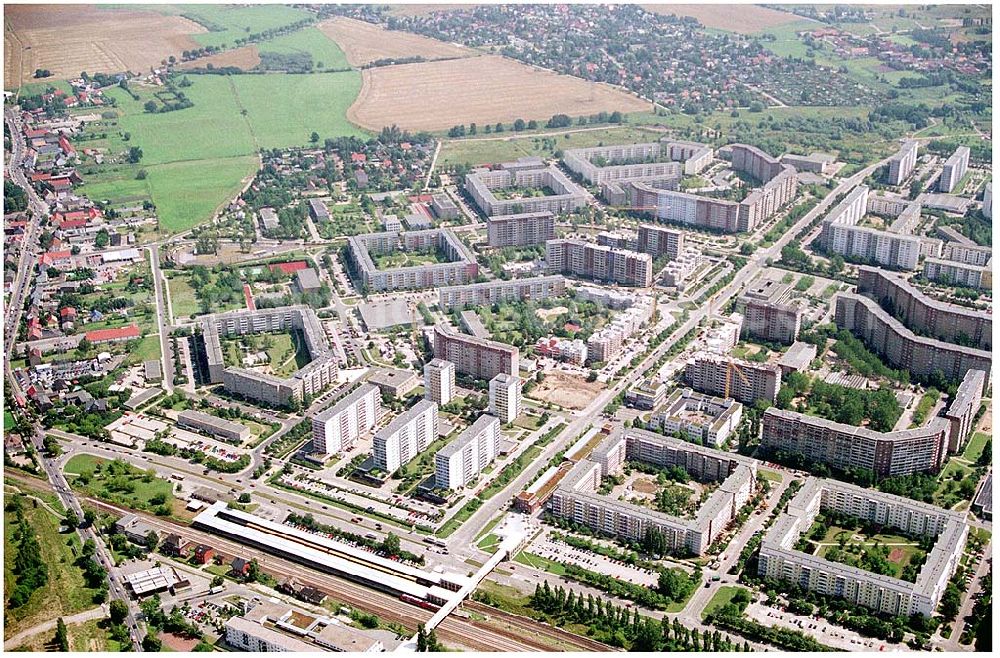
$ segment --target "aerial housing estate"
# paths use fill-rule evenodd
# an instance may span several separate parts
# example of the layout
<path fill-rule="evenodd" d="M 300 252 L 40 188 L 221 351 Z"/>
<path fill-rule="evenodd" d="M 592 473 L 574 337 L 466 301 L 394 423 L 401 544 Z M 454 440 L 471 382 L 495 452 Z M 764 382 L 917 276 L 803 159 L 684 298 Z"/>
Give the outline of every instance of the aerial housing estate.
<path fill-rule="evenodd" d="M 916 270 L 922 246 L 921 239 L 914 235 L 912 221 L 920 219 L 920 202 L 887 201 L 882 197 L 871 195 L 868 186 L 858 185 L 824 218 L 820 240 L 828 254 L 840 254 L 847 259 L 873 263 L 899 270 Z M 869 211 L 897 217 L 886 231 L 858 224 Z"/>
<path fill-rule="evenodd" d="M 448 228 L 401 232 L 387 232 L 348 236 L 348 261 L 366 291 L 379 291 L 436 287 L 463 284 L 474 280 L 478 274 L 478 264 L 470 249 Z M 398 251 L 433 251 L 445 262 L 379 269 L 371 255 L 388 254 Z"/>
<path fill-rule="evenodd" d="M 558 214 L 577 210 L 586 204 L 586 192 L 572 181 L 554 165 L 546 165 L 541 158 L 534 156 L 525 156 L 514 162 L 499 163 L 496 169 L 476 168 L 466 175 L 465 188 L 481 212 L 487 217 L 546 212 Z M 520 193 L 524 190 L 551 190 L 552 194 L 533 195 Z"/>
<path fill-rule="evenodd" d="M 909 617 L 914 614 L 930 617 L 937 608 L 949 581 L 959 565 L 969 532 L 964 513 L 949 511 L 909 499 L 829 479 L 809 478 L 764 537 L 759 552 L 758 573 L 762 576 L 790 581 L 799 587 L 826 595 L 842 597 L 856 604 L 893 616 Z M 799 537 L 808 532 L 818 514 L 824 510 L 830 510 L 882 527 L 894 528 L 910 536 L 935 538 L 935 542 L 914 583 L 880 574 L 794 549 Z"/>

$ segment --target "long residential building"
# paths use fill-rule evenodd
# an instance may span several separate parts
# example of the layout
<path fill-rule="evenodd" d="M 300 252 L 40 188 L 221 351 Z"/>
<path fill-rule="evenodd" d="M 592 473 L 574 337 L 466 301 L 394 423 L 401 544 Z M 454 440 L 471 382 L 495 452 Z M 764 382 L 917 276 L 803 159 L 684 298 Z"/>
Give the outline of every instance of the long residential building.
<path fill-rule="evenodd" d="M 653 266 L 652 257 L 648 254 L 608 247 L 574 239 L 555 239 L 546 242 L 546 264 L 549 272 L 575 275 L 580 277 L 638 287 L 651 287 L 653 278 Z"/>
<path fill-rule="evenodd" d="M 518 214 L 489 216 L 486 221 L 487 227 L 488 245 L 492 247 L 525 246 L 540 245 L 555 237 L 555 217 L 552 212 L 546 211 L 539 212 L 527 212 Z"/>
<path fill-rule="evenodd" d="M 589 362 L 602 362 L 607 363 L 621 353 L 631 337 L 652 320 L 654 312 L 653 304 L 648 296 L 637 297 L 626 310 L 614 316 L 611 322 L 593 333 L 587 340 L 586 357 Z"/>
<path fill-rule="evenodd" d="M 901 147 L 889 160 L 889 165 L 887 171 L 887 182 L 891 185 L 900 185 L 909 177 L 916 165 L 918 153 L 918 142 L 913 140 L 906 140 Z"/>
<path fill-rule="evenodd" d="M 600 146 L 577 149 L 569 149 L 564 152 L 563 161 L 567 168 L 594 185 L 601 185 L 631 181 L 670 178 L 679 179 L 684 175 L 695 175 L 711 163 L 714 151 L 707 145 L 690 142 L 661 141 L 663 142 Z"/>
<path fill-rule="evenodd" d="M 992 289 L 992 266 L 979 266 L 957 261 L 934 258 L 927 258 L 924 263 L 923 276 L 929 280 L 944 283 L 950 285 L 979 289 Z"/>
<path fill-rule="evenodd" d="M 513 215 L 523 213 L 549 212 L 557 214 L 571 212 L 584 206 L 587 201 L 587 192 L 571 181 L 563 172 L 553 165 L 546 166 L 540 159 L 528 157 L 512 163 L 501 163 L 497 169 L 475 169 L 465 176 L 465 188 L 479 209 L 488 217 L 499 215 Z M 513 188 L 550 189 L 555 194 L 542 196 L 520 196 L 513 198 L 498 198 L 496 191 Z"/>
<path fill-rule="evenodd" d="M 518 347 L 487 339 L 483 339 L 455 332 L 445 324 L 440 323 L 434 326 L 434 339 L 433 352 L 435 357 L 454 363 L 457 372 L 479 379 L 489 381 L 501 373 L 516 377 L 519 372 L 519 352 Z"/>
<path fill-rule="evenodd" d="M 324 331 L 314 310 L 303 305 L 265 309 L 233 311 L 205 316 L 200 320 L 207 364 L 207 377 L 210 383 L 221 383 L 228 392 L 274 406 L 289 406 L 301 401 L 306 396 L 313 396 L 335 383 L 337 370 L 337 357 L 329 348 Z M 280 331 L 295 331 L 300 332 L 311 361 L 287 378 L 280 378 L 270 374 L 242 367 L 226 365 L 221 342 L 222 337 Z"/>
<path fill-rule="evenodd" d="M 828 596 L 841 597 L 853 603 L 893 616 L 907 617 L 917 614 L 929 617 L 934 614 L 949 582 L 960 563 L 969 532 L 963 513 L 949 511 L 903 497 L 891 495 L 829 479 L 809 478 L 768 531 L 761 543 L 758 561 L 758 572 L 761 576 L 788 581 L 796 586 Z M 934 538 L 935 542 L 914 582 L 879 574 L 839 562 L 830 561 L 795 548 L 800 537 L 809 531 L 819 512 L 829 510 L 882 527 L 897 529 L 908 535 Z"/>
<path fill-rule="evenodd" d="M 330 408 L 312 416 L 312 452 L 327 457 L 337 454 L 344 450 L 353 446 L 361 435 L 373 430 L 381 414 L 381 393 L 378 387 L 366 382 L 354 390 Z"/>
<path fill-rule="evenodd" d="M 435 488 L 449 490 L 457 490 L 474 481 L 483 470 L 496 458 L 500 451 L 500 421 L 495 415 L 483 414 L 457 437 L 435 454 Z"/>
<path fill-rule="evenodd" d="M 655 185 L 639 181 L 629 183 L 632 208 L 660 219 L 728 233 L 751 231 L 766 221 L 783 206 L 794 198 L 797 190 L 797 176 L 794 168 L 783 164 L 757 148 L 745 145 L 736 144 L 731 146 L 734 169 L 746 173 L 763 182 L 761 187 L 753 190 L 742 202 L 737 202 L 700 196 L 671 189 L 664 185 Z"/>
<path fill-rule="evenodd" d="M 894 432 L 881 433 L 867 428 L 844 424 L 800 413 L 771 407 L 763 415 L 761 445 L 764 449 L 800 455 L 811 462 L 824 464 L 842 471 L 850 469 L 865 469 L 880 477 L 890 477 L 922 472 L 937 472 L 946 459 L 949 437 L 949 423 L 941 418 L 934 418 L 926 426 Z"/>
<path fill-rule="evenodd" d="M 571 520 L 608 535 L 641 541 L 649 531 L 661 532 L 671 553 L 700 556 L 729 526 L 752 495 L 756 483 L 757 461 L 639 429 L 629 429 L 610 436 L 594 449 L 589 458 L 578 462 L 562 480 L 547 503 L 548 512 L 554 516 Z M 627 461 L 646 463 L 661 467 L 680 466 L 699 482 L 714 482 L 720 484 L 691 518 L 676 517 L 597 493 L 604 477 L 613 476 L 622 472 Z"/>
<path fill-rule="evenodd" d="M 662 409 L 653 413 L 646 427 L 658 429 L 671 436 L 678 432 L 687 436 L 689 440 L 717 448 L 723 446 L 739 424 L 743 414 L 743 405 L 730 398 L 722 398 L 695 392 L 690 389 L 674 389 Z"/>
<path fill-rule="evenodd" d="M 945 161 L 941 175 L 938 182 L 938 190 L 943 193 L 951 193 L 967 171 L 970 157 L 970 148 L 966 146 L 959 146 L 951 156 Z"/>
<path fill-rule="evenodd" d="M 898 318 L 906 326 L 918 332 L 947 342 L 969 344 L 986 351 L 992 350 L 992 315 L 985 312 L 939 301 L 925 295 L 902 276 L 875 268 L 863 266 L 859 268 L 858 292 L 873 298 L 890 314 Z"/>
<path fill-rule="evenodd" d="M 875 263 L 892 268 L 910 270 L 916 269 L 921 251 L 921 242 L 915 235 L 885 231 L 857 225 L 868 211 L 869 188 L 862 184 L 855 188 L 824 218 L 821 241 L 828 253 L 841 255 L 849 259 Z"/>
<path fill-rule="evenodd" d="M 836 299 L 835 321 L 838 326 L 849 330 L 863 341 L 867 347 L 881 356 L 892 367 L 906 370 L 918 377 L 929 377 L 942 374 L 949 381 L 961 381 L 969 370 L 977 369 L 985 372 L 987 386 L 992 361 L 990 352 L 952 344 L 935 339 L 918 336 L 886 312 L 873 299 L 852 293 L 840 293 Z"/>
<path fill-rule="evenodd" d="M 992 254 L 992 250 L 990 246 L 986 246 L 956 242 L 948 242 L 943 246 L 941 254 L 941 259 L 982 267 L 987 267 L 991 264 Z"/>
<path fill-rule="evenodd" d="M 781 370 L 777 365 L 753 363 L 706 352 L 698 352 L 687 362 L 684 373 L 687 384 L 697 391 L 717 396 L 729 397 L 745 404 L 751 404 L 760 399 L 773 403 L 781 386 Z"/>
<path fill-rule="evenodd" d="M 486 282 L 439 288 L 439 306 L 443 312 L 470 306 L 489 306 L 506 301 L 534 301 L 564 296 L 566 292 L 566 279 L 560 275 L 545 276 L 506 280 L 498 279 Z"/>
<path fill-rule="evenodd" d="M 376 432 L 373 441 L 373 458 L 375 466 L 388 474 L 394 473 L 397 469 L 406 464 L 427 448 L 438 436 L 438 405 L 430 400 L 422 399 L 415 405 L 392 420 L 388 425 Z"/>
<path fill-rule="evenodd" d="M 462 284 L 474 280 L 478 274 L 478 265 L 475 257 L 466 245 L 448 228 L 401 232 L 385 232 L 352 236 L 348 236 L 348 261 L 366 291 L 379 291 L 426 288 Z M 423 251 L 434 250 L 448 262 L 382 269 L 376 266 L 371 254 L 386 254 L 398 251 Z"/>
<path fill-rule="evenodd" d="M 968 370 L 944 414 L 950 425 L 948 449 L 950 453 L 957 453 L 963 450 L 969 437 L 974 431 L 974 423 L 981 405 L 983 392 L 987 388 L 986 373 L 980 370 Z"/>

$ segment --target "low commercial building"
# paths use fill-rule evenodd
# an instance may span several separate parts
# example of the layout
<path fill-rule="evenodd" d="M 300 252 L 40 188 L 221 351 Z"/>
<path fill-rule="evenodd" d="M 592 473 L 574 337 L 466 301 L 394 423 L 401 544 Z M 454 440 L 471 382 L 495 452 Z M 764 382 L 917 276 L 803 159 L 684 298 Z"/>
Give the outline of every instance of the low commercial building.
<path fill-rule="evenodd" d="M 496 416 L 484 414 L 446 446 L 438 451 L 435 456 L 435 486 L 440 489 L 455 490 L 462 488 L 475 480 L 478 476 L 497 456 L 500 450 L 500 421 Z"/>
<path fill-rule="evenodd" d="M 316 221 L 330 221 L 330 213 L 325 203 L 320 199 L 314 199 L 309 199 L 308 206 L 308 211 L 311 218 Z"/>
<path fill-rule="evenodd" d="M 546 242 L 546 266 L 550 273 L 570 274 L 590 279 L 612 282 L 627 286 L 648 287 L 652 286 L 653 268 L 652 257 L 648 254 L 609 247 L 574 239 L 554 239 Z"/>
<path fill-rule="evenodd" d="M 659 407 L 666 398 L 666 386 L 660 381 L 648 378 L 627 389 L 625 397 L 626 404 L 634 408 L 645 410 L 653 410 Z"/>
<path fill-rule="evenodd" d="M 180 412 L 177 417 L 178 426 L 223 439 L 225 441 L 239 445 L 249 440 L 251 433 L 247 426 L 196 410 L 186 410 Z"/>
<path fill-rule="evenodd" d="M 439 405 L 446 405 L 452 400 L 455 394 L 455 365 L 447 360 L 435 358 L 424 365 L 424 375 L 425 397 L 435 402 Z"/>
<path fill-rule="evenodd" d="M 376 432 L 373 442 L 374 465 L 386 473 L 391 474 L 425 450 L 429 444 L 437 438 L 438 430 L 438 405 L 431 400 L 420 400 L 417 404 L 391 421 L 387 426 Z"/>
<path fill-rule="evenodd" d="M 549 212 L 559 214 L 571 212 L 584 206 L 587 201 L 587 192 L 574 183 L 554 165 L 547 165 L 539 158 L 527 157 L 511 163 L 502 163 L 492 170 L 483 168 L 475 169 L 465 176 L 465 188 L 478 208 L 487 217 L 524 213 Z M 543 189 L 551 190 L 554 194 L 539 196 L 514 196 L 508 199 L 503 193 L 499 199 L 496 192 L 516 188 Z"/>
<path fill-rule="evenodd" d="M 499 373 L 489 381 L 489 407 L 490 413 L 499 418 L 501 423 L 506 424 L 513 422 L 521 412 L 522 385 L 519 376 Z"/>
<path fill-rule="evenodd" d="M 785 164 L 793 167 L 798 171 L 806 171 L 826 175 L 832 173 L 836 159 L 833 155 L 818 152 L 814 152 L 808 155 L 785 154 L 781 158 L 781 162 Z"/>
<path fill-rule="evenodd" d="M 640 541 L 652 530 L 662 535 L 670 552 L 682 555 L 701 555 L 731 524 L 752 495 L 756 483 L 757 461 L 733 454 L 726 453 L 639 429 L 628 429 L 621 433 L 612 434 L 599 445 L 588 458 L 577 463 L 561 481 L 546 504 L 548 512 L 558 518 L 569 519 L 605 534 Z M 626 462 L 640 462 L 662 467 L 680 466 L 699 482 L 716 482 L 720 484 L 691 518 L 681 518 L 661 513 L 646 507 L 620 501 L 597 493 L 603 478 L 620 474 Z"/>
<path fill-rule="evenodd" d="M 793 372 L 801 372 L 808 369 L 812 361 L 816 358 L 818 351 L 816 345 L 799 341 L 795 341 L 790 347 L 786 353 L 782 355 L 777 364 L 781 371 L 782 377 L 786 377 Z"/>
<path fill-rule="evenodd" d="M 974 432 L 974 423 L 981 405 L 983 393 L 988 384 L 985 380 L 987 374 L 980 370 L 968 370 L 944 414 L 944 418 L 948 420 L 950 426 L 948 448 L 949 453 L 957 453 L 963 450 L 969 437 Z"/>
<path fill-rule="evenodd" d="M 224 626 L 226 644 L 233 649 L 246 652 L 301 652 L 314 653 L 323 651 L 346 652 L 384 652 L 384 646 L 380 640 L 330 617 L 314 614 L 276 602 L 268 601 L 257 604 L 242 616 L 235 616 L 228 619 Z"/>
<path fill-rule="evenodd" d="M 402 398 L 419 385 L 421 380 L 417 374 L 409 370 L 389 368 L 373 368 L 369 373 L 367 381 L 379 388 L 382 393 L 397 398 Z"/>
<path fill-rule="evenodd" d="M 763 538 L 758 559 L 758 574 L 764 577 L 786 580 L 801 588 L 829 596 L 835 596 L 891 616 L 933 615 L 950 580 L 960 563 L 969 532 L 964 515 L 898 496 L 891 495 L 829 479 L 809 478 Z M 934 538 L 935 542 L 914 582 L 910 582 L 821 558 L 794 548 L 800 537 L 809 530 L 818 514 L 825 510 L 830 510 L 882 527 L 897 529 L 908 535 Z"/>
<path fill-rule="evenodd" d="M 312 267 L 308 267 L 295 271 L 295 288 L 299 293 L 304 294 L 319 293 L 322 287 L 322 284 L 316 271 Z"/>
<path fill-rule="evenodd" d="M 691 441 L 708 446 L 719 447 L 723 446 L 739 424 L 743 411 L 743 405 L 730 398 L 723 398 L 697 393 L 690 389 L 675 389 L 667 399 L 664 408 L 654 413 L 646 425 L 650 429 L 657 429 L 668 435 L 683 434 Z"/>
<path fill-rule="evenodd" d="M 955 286 L 986 290 L 992 289 L 992 268 L 988 266 L 978 266 L 960 262 L 936 258 L 927 258 L 924 263 L 923 276 L 929 280 Z"/>
<path fill-rule="evenodd" d="M 885 311 L 900 319 L 905 326 L 918 332 L 947 342 L 969 344 L 987 351 L 991 350 L 992 340 L 992 315 L 986 312 L 940 301 L 927 296 L 900 275 L 870 267 L 860 267 L 857 288 L 858 292 L 876 300 Z"/>
<path fill-rule="evenodd" d="M 970 149 L 966 146 L 959 146 L 951 156 L 944 163 L 941 175 L 938 182 L 938 190 L 943 193 L 951 193 L 955 188 L 958 183 L 965 175 L 968 169 L 970 154 Z"/>
<path fill-rule="evenodd" d="M 762 422 L 761 447 L 768 451 L 800 455 L 810 462 L 823 464 L 839 470 L 864 469 L 881 478 L 905 475 L 921 472 L 937 472 L 943 464 L 947 454 L 950 429 L 948 421 L 936 417 L 923 427 L 884 433 L 787 410 L 782 410 L 772 407 L 765 411 Z"/>
<path fill-rule="evenodd" d="M 552 212 L 546 211 L 504 215 L 489 216 L 486 221 L 487 227 L 488 245 L 492 247 L 525 246 L 539 245 L 555 237 L 555 217 Z"/>
<path fill-rule="evenodd" d="M 455 363 L 456 373 L 465 374 L 477 379 L 490 380 L 502 373 L 515 378 L 519 371 L 519 351 L 517 347 L 507 344 L 457 333 L 445 324 L 441 323 L 434 326 L 433 352 L 435 357 Z"/>
<path fill-rule="evenodd" d="M 458 218 L 459 214 L 458 206 L 445 194 L 436 194 L 432 196 L 431 208 L 437 218 L 450 220 Z"/>
<path fill-rule="evenodd" d="M 836 308 L 835 319 L 837 326 L 848 329 L 863 341 L 867 347 L 884 358 L 886 363 L 893 367 L 906 370 L 917 377 L 928 377 L 940 375 L 951 381 L 961 381 L 969 370 L 978 369 L 987 373 L 984 386 L 988 385 L 992 359 L 990 352 L 943 342 L 937 339 L 918 336 L 881 308 L 875 301 L 863 296 L 851 293 L 840 293 L 836 298 Z"/>
<path fill-rule="evenodd" d="M 207 363 L 207 377 L 210 383 L 222 383 L 227 392 L 274 406 L 289 406 L 300 402 L 305 395 L 313 396 L 336 382 L 337 357 L 329 347 L 325 333 L 314 310 L 307 306 L 299 305 L 266 309 L 233 311 L 205 316 L 200 321 Z M 270 374 L 235 366 L 226 366 L 220 337 L 273 332 L 295 331 L 302 336 L 311 361 L 287 378 L 280 378 Z"/>
<path fill-rule="evenodd" d="M 781 371 L 776 365 L 753 363 L 700 351 L 687 362 L 684 374 L 686 383 L 695 390 L 713 395 L 731 398 L 746 404 L 752 404 L 760 399 L 774 403 L 781 384 Z"/>
<path fill-rule="evenodd" d="M 325 459 L 353 446 L 360 436 L 373 430 L 382 413 L 381 404 L 381 393 L 377 387 L 369 383 L 365 383 L 355 389 L 331 407 L 314 415 L 312 419 L 312 453 L 320 455 Z"/>
<path fill-rule="evenodd" d="M 535 355 L 556 359 L 583 366 L 587 360 L 588 353 L 586 343 L 580 339 L 561 338 L 555 336 L 539 337 L 534 346 Z"/>
<path fill-rule="evenodd" d="M 890 158 L 888 164 L 886 182 L 891 185 L 900 185 L 909 177 L 916 165 L 918 154 L 918 142 L 914 140 L 905 140 L 898 151 Z"/>
<path fill-rule="evenodd" d="M 348 237 L 348 261 L 365 291 L 377 291 L 417 289 L 463 284 L 475 279 L 478 274 L 478 265 L 475 257 L 466 245 L 449 229 L 429 229 L 416 231 L 373 233 Z M 434 250 L 445 262 L 379 269 L 372 258 L 372 254 L 386 254 L 400 251 L 405 252 L 427 251 Z"/>
<path fill-rule="evenodd" d="M 439 307 L 444 311 L 472 306 L 490 306 L 506 301 L 535 301 L 564 296 L 566 292 L 566 279 L 559 275 L 546 276 L 507 280 L 498 279 L 493 281 L 457 286 L 439 288 Z"/>
<path fill-rule="evenodd" d="M 869 187 L 859 184 L 824 219 L 820 241 L 828 253 L 840 255 L 846 258 L 903 270 L 916 270 L 921 250 L 920 238 L 908 233 L 887 231 L 857 225 L 868 211 Z"/>

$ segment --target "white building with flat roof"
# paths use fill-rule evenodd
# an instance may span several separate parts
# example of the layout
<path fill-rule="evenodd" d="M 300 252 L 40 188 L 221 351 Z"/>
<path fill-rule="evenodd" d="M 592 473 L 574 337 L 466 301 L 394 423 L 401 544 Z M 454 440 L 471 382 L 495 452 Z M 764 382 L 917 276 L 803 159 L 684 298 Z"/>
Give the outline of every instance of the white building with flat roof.
<path fill-rule="evenodd" d="M 512 423 L 520 413 L 521 403 L 521 382 L 519 377 L 509 375 L 505 373 L 500 373 L 489 381 L 489 412 L 499 418 L 502 424 Z"/>
<path fill-rule="evenodd" d="M 451 401 L 455 394 L 455 364 L 446 360 L 435 358 L 424 365 L 424 375 L 425 397 L 443 406 Z"/>
<path fill-rule="evenodd" d="M 496 458 L 500 450 L 500 421 L 496 416 L 484 414 L 452 441 L 435 454 L 435 486 L 439 489 L 456 490 L 474 481 L 483 470 Z"/>
<path fill-rule="evenodd" d="M 434 401 L 424 399 L 420 401 L 409 410 L 399 415 L 385 427 L 374 434 L 373 451 L 374 462 L 377 467 L 390 474 L 413 459 L 438 437 L 438 406 Z"/>
<path fill-rule="evenodd" d="M 326 456 L 331 456 L 353 446 L 360 436 L 373 430 L 381 413 L 381 392 L 377 387 L 369 383 L 364 383 L 330 408 L 312 416 L 312 452 Z"/>

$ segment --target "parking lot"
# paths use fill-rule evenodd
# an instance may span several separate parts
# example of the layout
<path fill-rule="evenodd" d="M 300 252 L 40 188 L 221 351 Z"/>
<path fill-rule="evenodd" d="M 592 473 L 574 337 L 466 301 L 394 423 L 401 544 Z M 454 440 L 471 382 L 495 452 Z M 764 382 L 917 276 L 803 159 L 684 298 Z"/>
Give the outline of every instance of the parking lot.
<path fill-rule="evenodd" d="M 745 614 L 750 618 L 768 627 L 779 625 L 787 628 L 798 629 L 822 643 L 835 648 L 848 651 L 910 651 L 906 644 L 895 644 L 883 639 L 863 637 L 857 633 L 832 624 L 822 619 L 797 615 L 754 601 L 748 606 Z"/>
<path fill-rule="evenodd" d="M 622 562 L 588 551 L 575 548 L 564 543 L 553 539 L 545 532 L 535 539 L 527 550 L 531 553 L 558 562 L 575 564 L 584 568 L 632 583 L 649 586 L 656 586 L 658 582 L 658 574 L 652 571 L 628 565 Z"/>

